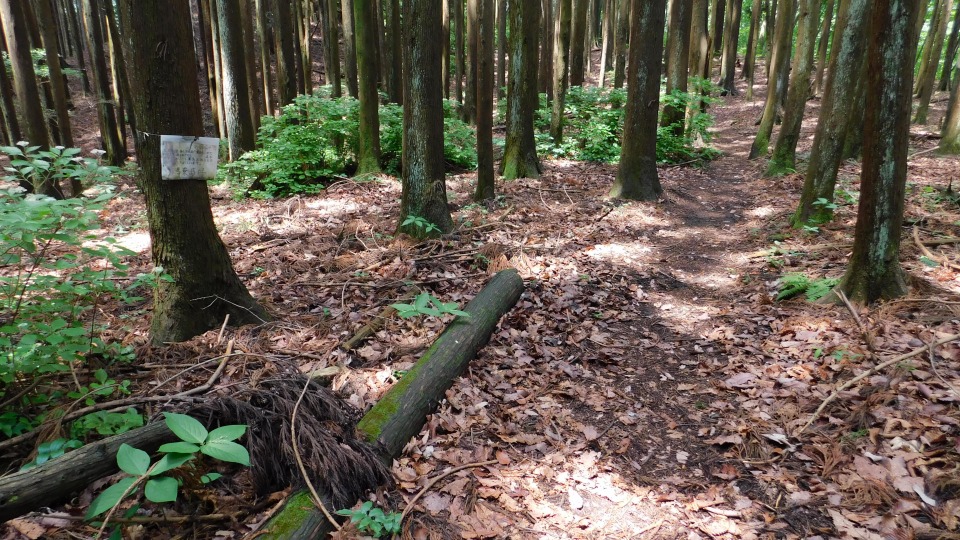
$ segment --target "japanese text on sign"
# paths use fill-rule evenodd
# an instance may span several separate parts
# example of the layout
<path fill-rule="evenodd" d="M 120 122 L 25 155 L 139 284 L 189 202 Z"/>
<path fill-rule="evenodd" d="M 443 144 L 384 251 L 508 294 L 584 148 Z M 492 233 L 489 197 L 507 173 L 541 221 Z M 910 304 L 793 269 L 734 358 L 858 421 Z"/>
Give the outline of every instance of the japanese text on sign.
<path fill-rule="evenodd" d="M 166 135 L 160 135 L 161 163 L 161 176 L 162 180 L 211 179 L 216 176 L 219 150 L 219 138 Z"/>

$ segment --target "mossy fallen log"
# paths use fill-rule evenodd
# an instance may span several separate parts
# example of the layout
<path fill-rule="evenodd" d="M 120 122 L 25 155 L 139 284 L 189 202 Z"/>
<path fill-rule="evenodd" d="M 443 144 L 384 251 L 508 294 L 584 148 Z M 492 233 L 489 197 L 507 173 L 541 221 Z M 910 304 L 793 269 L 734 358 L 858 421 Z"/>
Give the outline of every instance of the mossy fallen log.
<path fill-rule="evenodd" d="M 31 469 L 0 477 L 0 523 L 43 506 L 49 506 L 67 497 L 96 480 L 119 471 L 115 456 L 120 446 L 125 443 L 151 453 L 164 443 L 174 441 L 176 437 L 163 422 L 155 422 L 141 428 L 95 442 Z"/>
<path fill-rule="evenodd" d="M 458 376 L 462 374 L 477 352 L 489 339 L 501 317 L 515 305 L 523 291 L 523 282 L 515 269 L 508 269 L 498 273 L 463 310 L 470 314 L 469 318 L 458 317 L 437 339 L 414 366 L 396 383 L 358 423 L 357 430 L 369 442 L 377 444 L 381 458 L 388 463 L 399 456 L 405 444 L 421 430 L 426 420 Z M 301 490 L 291 496 L 280 511 L 264 525 L 257 534 L 257 539 L 306 539 L 321 538 L 332 531 L 331 526 L 311 501 L 307 493 Z"/>

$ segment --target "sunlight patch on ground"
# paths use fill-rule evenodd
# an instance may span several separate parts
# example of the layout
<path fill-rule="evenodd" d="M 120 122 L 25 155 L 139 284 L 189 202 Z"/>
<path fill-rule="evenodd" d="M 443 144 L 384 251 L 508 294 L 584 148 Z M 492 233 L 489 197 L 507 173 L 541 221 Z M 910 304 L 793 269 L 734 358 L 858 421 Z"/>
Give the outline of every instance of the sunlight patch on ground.
<path fill-rule="evenodd" d="M 638 242 L 633 243 L 599 244 L 591 247 L 585 251 L 586 255 L 593 259 L 604 261 L 617 264 L 637 264 L 643 262 L 649 263 L 652 260 L 650 255 L 653 251 L 653 248 L 647 244 Z"/>
<path fill-rule="evenodd" d="M 755 218 L 766 218 L 774 214 L 776 211 L 773 207 L 767 206 L 762 206 L 757 208 L 749 210 L 745 213 L 748 215 Z"/>
<path fill-rule="evenodd" d="M 362 209 L 359 204 L 352 200 L 337 199 L 320 197 L 307 200 L 302 203 L 304 207 L 319 211 L 321 216 L 330 216 L 339 215 L 347 213 L 357 212 Z"/>
<path fill-rule="evenodd" d="M 657 314 L 663 321 L 667 323 L 667 327 L 682 334 L 696 335 L 697 327 L 701 326 L 703 322 L 721 314 L 721 309 L 708 305 L 697 297 L 693 297 L 689 303 L 671 294 L 657 293 L 648 295 L 651 305 L 657 310 Z"/>
<path fill-rule="evenodd" d="M 132 232 L 131 233 L 113 237 L 117 240 L 116 245 L 138 253 L 143 253 L 149 250 L 151 244 L 149 232 Z"/>

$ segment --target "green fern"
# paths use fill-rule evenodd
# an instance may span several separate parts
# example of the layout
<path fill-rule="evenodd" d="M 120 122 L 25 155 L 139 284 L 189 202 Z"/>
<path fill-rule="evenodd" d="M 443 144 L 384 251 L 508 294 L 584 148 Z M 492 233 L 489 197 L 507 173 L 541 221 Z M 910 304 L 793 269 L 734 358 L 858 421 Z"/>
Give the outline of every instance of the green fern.
<path fill-rule="evenodd" d="M 808 301 L 815 301 L 823 297 L 831 291 L 839 282 L 840 278 L 827 278 L 811 279 L 803 273 L 792 273 L 784 275 L 781 279 L 781 283 L 780 290 L 776 298 L 777 302 L 804 294 Z"/>
<path fill-rule="evenodd" d="M 840 282 L 840 278 L 823 278 L 811 281 L 805 293 L 806 298 L 810 301 L 813 302 L 825 296 Z"/>

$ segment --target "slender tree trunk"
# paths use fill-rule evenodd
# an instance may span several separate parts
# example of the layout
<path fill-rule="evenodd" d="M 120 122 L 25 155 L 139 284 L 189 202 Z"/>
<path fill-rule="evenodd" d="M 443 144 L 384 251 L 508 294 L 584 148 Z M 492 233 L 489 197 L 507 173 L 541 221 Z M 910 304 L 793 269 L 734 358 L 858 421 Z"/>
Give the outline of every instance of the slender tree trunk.
<path fill-rule="evenodd" d="M 449 0 L 442 0 L 441 38 L 442 83 L 444 99 L 450 99 L 450 78 L 451 74 L 450 63 L 450 4 Z"/>
<path fill-rule="evenodd" d="M 454 17 L 455 40 L 456 78 L 455 84 L 456 94 L 455 99 L 462 104 L 464 103 L 463 80 L 466 73 L 464 43 L 464 19 L 463 0 L 452 0 L 454 7 L 453 13 Z"/>
<path fill-rule="evenodd" d="M 11 146 L 22 139 L 21 131 L 14 101 L 14 94 L 12 85 L 6 69 L 0 69 L 0 102 L 0 110 L 2 110 L 4 131 L 5 135 L 9 140 Z M 0 17 L 0 35 L 5 37 L 12 36 L 12 33 L 8 33 L 2 25 L 2 17 Z"/>
<path fill-rule="evenodd" d="M 668 36 L 667 54 L 668 60 L 667 64 L 666 93 L 670 94 L 675 91 L 687 93 L 688 83 L 688 71 L 692 8 L 692 0 L 673 0 L 671 6 L 672 10 L 671 17 L 672 24 Z M 670 105 L 665 105 L 660 123 L 662 127 L 670 127 L 676 136 L 683 135 L 685 125 L 684 121 L 686 112 L 684 108 Z"/>
<path fill-rule="evenodd" d="M 938 89 L 941 91 L 946 91 L 951 89 L 951 81 L 956 62 L 957 51 L 960 44 L 960 13 L 960 8 L 956 9 L 949 37 Z"/>
<path fill-rule="evenodd" d="M 553 91 L 554 95 L 550 128 L 550 132 L 555 144 L 559 145 L 562 141 L 566 93 L 568 86 L 568 78 L 567 78 L 571 29 L 572 0 L 559 0 L 559 11 L 557 19 L 558 27 L 555 31 L 557 39 L 554 45 L 554 68 Z"/>
<path fill-rule="evenodd" d="M 448 206 L 445 185 L 445 168 L 443 146 L 443 122 L 440 52 L 440 44 L 435 37 L 440 30 L 441 10 L 437 0 L 404 0 L 403 5 L 404 26 L 407 31 L 404 38 L 404 105 L 401 209 L 398 230 L 420 238 L 428 232 L 413 222 L 405 224 L 410 216 L 423 218 L 443 232 L 451 231 L 453 223 Z"/>
<path fill-rule="evenodd" d="M 271 0 L 255 0 L 256 24 L 256 36 L 259 44 L 260 60 L 262 68 L 262 92 L 265 114 L 272 116 L 275 104 L 273 97 L 274 81 L 271 57 L 272 39 L 270 35 L 268 22 L 269 10 L 272 4 Z"/>
<path fill-rule="evenodd" d="M 765 19 L 764 28 L 765 34 L 766 60 L 767 60 L 765 68 L 767 77 L 769 80 L 773 61 L 773 55 L 776 48 L 775 43 L 775 35 L 776 17 L 780 0 L 766 0 L 768 7 Z"/>
<path fill-rule="evenodd" d="M 779 75 L 782 70 L 782 64 L 788 62 L 790 54 L 793 32 L 793 16 L 796 5 L 796 0 L 780 0 L 774 40 L 773 64 L 771 65 L 765 106 L 756 137 L 750 151 L 749 158 L 753 160 L 767 155 L 770 138 L 776 118 L 778 106 L 781 99 L 781 93 L 786 91 L 785 85 L 780 84 Z"/>
<path fill-rule="evenodd" d="M 292 0 L 291 7 L 291 18 L 290 23 L 293 34 L 291 37 L 293 44 L 294 63 L 293 66 L 293 74 L 298 94 L 307 94 L 308 79 L 312 82 L 312 70 L 308 69 L 304 70 L 304 51 L 301 49 L 304 42 L 304 36 L 303 19 L 301 7 L 301 0 Z"/>
<path fill-rule="evenodd" d="M 495 198 L 495 178 L 492 133 L 494 86 L 495 71 L 494 66 L 496 47 L 494 42 L 496 21 L 495 8 L 496 0 L 478 0 L 478 35 L 476 113 L 477 160 L 478 164 L 476 188 L 473 199 L 478 202 Z"/>
<path fill-rule="evenodd" d="M 827 62 L 827 53 L 829 46 L 834 8 L 837 0 L 828 0 L 827 6 L 820 33 L 820 41 L 818 47 L 817 54 L 816 73 L 814 85 L 814 95 L 820 95 L 822 90 L 825 70 Z"/>
<path fill-rule="evenodd" d="M 338 97 L 342 96 L 342 80 L 340 66 L 339 27 L 338 23 L 340 19 L 338 6 L 339 7 L 340 0 L 326 0 L 327 4 L 327 12 L 325 20 L 325 31 L 326 48 L 329 59 L 329 63 L 326 67 L 326 71 L 328 83 L 332 85 L 332 97 Z"/>
<path fill-rule="evenodd" d="M 602 88 L 607 80 L 607 73 L 612 65 L 613 52 L 614 48 L 615 16 L 616 18 L 615 9 L 616 4 L 615 0 L 604 0 L 603 19 L 603 27 L 602 44 L 598 86 Z"/>
<path fill-rule="evenodd" d="M 391 96 L 391 100 L 398 104 L 402 104 L 404 97 L 404 88 L 402 74 L 402 52 L 403 48 L 402 33 L 400 0 L 384 0 L 390 2 L 391 22 L 391 39 L 390 52 L 392 56 L 392 63 L 395 68 L 391 71 L 392 81 L 390 85 L 393 90 Z"/>
<path fill-rule="evenodd" d="M 260 118 L 264 113 L 263 104 L 259 94 L 260 84 L 257 73 L 257 51 L 254 39 L 253 8 L 253 0 L 241 0 L 240 10 L 245 64 L 247 79 L 248 106 L 250 110 L 253 131 L 254 135 L 259 128 Z"/>
<path fill-rule="evenodd" d="M 216 101 L 217 109 L 215 116 L 217 120 L 217 133 L 220 138 L 228 138 L 226 119 L 224 92 L 222 47 L 220 37 L 218 7 L 218 0 L 204 0 L 209 3 L 210 19 L 210 30 L 215 83 L 217 97 Z"/>
<path fill-rule="evenodd" d="M 58 131 L 60 137 L 57 143 L 66 147 L 74 146 L 64 77 L 61 68 L 58 52 L 60 46 L 59 37 L 49 0 L 35 0 L 33 4 L 40 29 L 42 33 L 46 59 L 49 71 L 49 79 L 55 106 Z M 74 189 L 72 194 L 77 197 L 79 193 Z M 78 184 L 74 184 L 72 188 L 77 188 Z"/>
<path fill-rule="evenodd" d="M 541 23 L 541 6 L 534 2 L 515 0 L 509 4 L 510 33 L 509 38 L 511 54 L 510 71 L 508 82 L 506 139 L 501 167 L 502 174 L 508 180 L 519 178 L 539 178 L 541 170 L 536 148 L 534 129 L 534 115 L 538 104 L 537 79 L 538 46 L 539 34 L 544 27 Z"/>
<path fill-rule="evenodd" d="M 710 74 L 708 73 L 710 40 L 709 31 L 709 0 L 694 0 L 692 9 L 688 67 L 692 76 L 708 79 Z"/>
<path fill-rule="evenodd" d="M 243 42 L 240 6 L 235 0 L 216 0 L 221 49 L 223 90 L 222 94 L 229 147 L 229 153 L 231 161 L 238 159 L 243 153 L 254 148 L 255 136 L 249 102 L 248 83 Z"/>
<path fill-rule="evenodd" d="M 541 18 L 542 22 L 540 35 L 541 39 L 540 46 L 538 86 L 538 93 L 546 93 L 548 101 L 553 99 L 553 75 L 554 41 L 555 40 L 554 27 L 553 0 L 542 0 L 541 5 Z"/>
<path fill-rule="evenodd" d="M 50 144 L 45 121 L 32 60 L 30 53 L 29 37 L 23 10 L 27 6 L 16 0 L 0 0 L 0 18 L 3 24 L 5 41 L 11 65 L 15 91 L 19 108 L 24 121 L 24 132 L 30 144 L 47 148 Z M 33 191 L 58 198 L 64 197 L 56 181 L 45 181 L 39 185 L 31 186 Z"/>
<path fill-rule="evenodd" d="M 950 96 L 946 115 L 941 133 L 941 138 L 938 147 L 938 152 L 942 154 L 960 154 L 960 97 L 960 84 L 953 84 Z"/>
<path fill-rule="evenodd" d="M 633 10 L 631 0 L 619 0 L 618 17 L 616 28 L 616 37 L 614 57 L 614 88 L 622 88 L 626 77 L 626 61 L 628 53 L 628 42 L 630 34 L 630 22 Z"/>
<path fill-rule="evenodd" d="M 665 16 L 665 1 L 661 0 L 635 1 L 632 10 L 634 22 L 631 27 L 628 96 L 625 112 L 623 140 L 620 163 L 616 179 L 610 193 L 610 197 L 651 201 L 657 200 L 662 192 L 656 165 L 656 141 L 659 100 L 660 74 Z"/>
<path fill-rule="evenodd" d="M 201 180 L 161 180 L 160 138 L 147 135 L 137 137 L 136 146 L 151 238 L 153 264 L 164 269 L 174 279 L 160 282 L 155 290 L 151 337 L 155 343 L 182 341 L 221 325 L 228 314 L 231 324 L 262 323 L 270 316 L 254 301 L 234 271 L 226 248 L 218 235 L 213 219 L 206 183 Z M 128 74 L 138 123 L 147 134 L 204 135 L 195 65 L 191 58 L 191 17 L 188 0 L 120 0 L 120 13 L 125 35 L 138 38 L 124 40 L 131 68 Z M 164 54 L 157 54 L 157 44 L 165 44 Z"/>
<path fill-rule="evenodd" d="M 841 156 L 841 160 L 856 159 L 861 155 L 863 144 L 863 125 L 865 117 L 865 106 L 868 89 L 867 81 L 869 64 L 865 56 L 861 61 L 852 97 L 852 101 L 848 104 L 849 114 L 846 125 L 846 133 L 843 138 L 843 144 Z"/>
<path fill-rule="evenodd" d="M 921 62 L 922 69 L 918 77 L 918 94 L 919 100 L 914 122 L 918 124 L 926 124 L 929 106 L 934 89 L 937 72 L 945 39 L 947 24 L 950 18 L 952 5 L 951 0 L 939 0 L 938 5 L 938 10 L 934 19 L 934 34 L 927 39 L 931 42 L 931 47 L 925 51 L 925 56 Z"/>
<path fill-rule="evenodd" d="M 904 210 L 904 198 L 907 170 L 913 67 L 917 44 L 910 27 L 917 10 L 916 2 L 909 0 L 875 0 L 870 34 L 871 38 L 868 75 L 870 88 L 879 89 L 868 93 L 864 129 L 868 134 L 864 151 L 861 190 L 853 250 L 847 270 L 838 287 L 854 302 L 865 303 L 896 298 L 907 294 L 906 278 L 899 262 L 899 250 Z"/>
<path fill-rule="evenodd" d="M 125 151 L 127 146 L 126 132 L 124 128 L 124 118 L 132 130 L 136 131 L 137 127 L 133 112 L 128 82 L 126 75 L 126 62 L 121 43 L 122 38 L 116 18 L 115 8 L 110 0 L 111 5 L 104 9 L 105 15 L 102 19 L 109 36 L 108 43 L 112 59 L 111 69 L 114 93 L 114 99 L 117 104 L 119 134 Z"/>
<path fill-rule="evenodd" d="M 70 23 L 72 27 L 75 40 L 76 57 L 81 76 L 84 93 L 91 93 L 91 88 L 87 71 L 84 52 L 85 50 L 81 29 L 81 20 L 77 11 L 77 7 L 73 1 L 69 0 L 65 2 L 67 7 Z"/>
<path fill-rule="evenodd" d="M 851 104 L 864 54 L 866 23 L 872 0 L 849 0 L 842 3 L 840 17 L 844 22 L 843 28 L 838 24 L 836 38 L 836 53 L 831 56 L 829 72 L 821 104 L 820 113 L 800 201 L 792 220 L 793 227 L 826 222 L 832 218 L 832 211 L 829 204 L 814 204 L 817 200 L 833 201 L 837 174 L 840 164 Z"/>
<path fill-rule="evenodd" d="M 753 81 L 754 70 L 756 61 L 757 42 L 761 25 L 760 17 L 762 4 L 762 0 L 753 0 L 751 8 L 751 15 L 749 31 L 746 52 L 740 77 L 745 79 L 749 82 Z"/>
<path fill-rule="evenodd" d="M 295 31 L 293 27 L 293 20 L 290 0 L 271 0 L 274 4 L 273 8 L 275 29 L 274 34 L 276 50 L 276 72 L 278 91 L 278 105 L 282 107 L 291 103 L 297 94 L 297 64 L 294 46 Z"/>
<path fill-rule="evenodd" d="M 358 80 L 356 48 L 355 26 L 353 0 L 341 0 L 341 10 L 344 50 L 344 60 L 345 76 L 348 95 L 355 98 L 358 96 Z"/>
<path fill-rule="evenodd" d="M 723 95 L 736 95 L 735 79 L 737 52 L 739 37 L 740 22 L 742 9 L 742 0 L 728 0 L 726 18 L 727 21 L 724 39 L 720 78 L 720 84 L 723 89 Z"/>
<path fill-rule="evenodd" d="M 99 0 L 83 0 L 84 19 L 88 41 L 88 46 L 91 56 L 91 65 L 98 104 L 97 108 L 101 134 L 103 141 L 107 162 L 116 166 L 122 165 L 126 157 L 126 151 L 120 135 L 120 128 L 117 117 L 118 104 L 113 99 L 107 69 L 100 13 Z"/>
<path fill-rule="evenodd" d="M 198 26 L 200 30 L 204 56 L 205 60 L 208 96 L 211 106 L 212 123 L 219 136 L 223 120 L 220 114 L 221 107 L 220 103 L 219 78 L 217 71 L 218 62 L 215 56 L 214 43 L 219 40 L 213 36 L 213 27 L 212 17 L 215 17 L 215 10 L 211 10 L 213 0 L 197 0 L 199 9 L 198 18 Z M 207 30 L 210 30 L 209 39 L 203 39 L 207 34 Z"/>
<path fill-rule="evenodd" d="M 588 19 L 588 6 L 589 0 L 572 0 L 573 9 L 571 22 L 569 50 L 569 86 L 583 86 L 584 81 L 585 63 L 584 57 L 586 53 L 584 43 L 586 30 Z"/>
<path fill-rule="evenodd" d="M 506 32 L 507 26 L 506 22 L 507 18 L 506 12 L 510 0 L 497 0 L 497 74 L 496 85 L 498 100 L 504 98 L 506 90 L 507 50 Z M 530 1 L 538 1 L 536 0 L 527 0 Z"/>
<path fill-rule="evenodd" d="M 767 175 L 779 175 L 794 171 L 796 166 L 796 146 L 799 140 L 806 101 L 810 94 L 810 78 L 813 66 L 813 58 L 818 27 L 820 0 L 800 0 L 800 6 L 797 22 L 797 42 L 794 54 L 786 106 L 784 110 L 784 117 L 773 155 L 767 170 Z"/>
<path fill-rule="evenodd" d="M 376 58 L 377 54 L 374 34 L 377 30 L 375 6 L 368 0 L 353 0 L 358 76 L 358 91 L 360 103 L 360 135 L 359 140 L 358 175 L 372 175 L 380 172 L 379 103 L 379 97 L 376 85 Z"/>
<path fill-rule="evenodd" d="M 378 49 L 378 58 L 382 59 L 379 64 L 382 68 L 383 84 L 391 102 L 400 103 L 401 83 L 399 77 L 400 64 L 392 61 L 391 52 L 389 48 Z M 386 43 L 393 43 L 395 32 L 400 31 L 400 26 L 398 22 L 394 21 L 394 14 L 390 0 L 386 0 L 382 8 L 386 20 L 383 24 L 385 35 L 382 39 Z M 375 18 L 379 13 L 378 11 Z"/>
<path fill-rule="evenodd" d="M 476 94 L 477 86 L 476 75 L 478 41 L 477 31 L 478 19 L 478 0 L 467 0 L 467 44 L 466 81 L 465 96 L 462 109 L 462 117 L 464 121 L 473 124 L 476 119 Z"/>
<path fill-rule="evenodd" d="M 713 0 L 712 18 L 712 55 L 720 55 L 722 52 L 722 40 L 724 33 L 724 28 L 727 0 Z"/>

